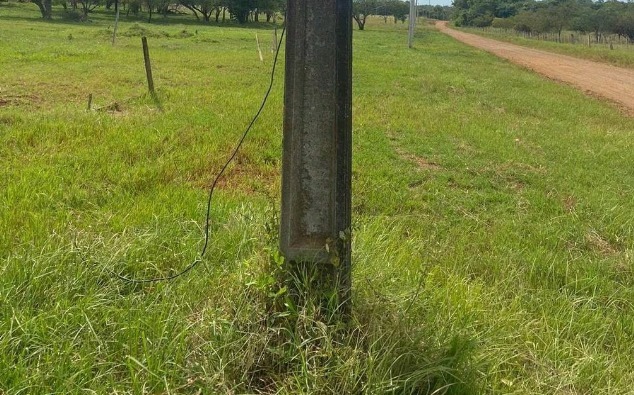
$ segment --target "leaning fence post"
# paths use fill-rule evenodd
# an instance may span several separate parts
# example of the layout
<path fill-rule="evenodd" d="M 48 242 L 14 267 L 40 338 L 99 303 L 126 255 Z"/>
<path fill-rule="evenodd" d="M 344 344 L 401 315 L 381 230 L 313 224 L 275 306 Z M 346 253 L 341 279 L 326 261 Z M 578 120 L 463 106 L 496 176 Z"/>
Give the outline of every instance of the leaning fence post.
<path fill-rule="evenodd" d="M 153 96 L 155 95 L 154 84 L 152 74 L 148 44 L 147 43 L 147 39 L 144 35 L 142 38 L 143 51 L 147 78 L 149 91 Z"/>

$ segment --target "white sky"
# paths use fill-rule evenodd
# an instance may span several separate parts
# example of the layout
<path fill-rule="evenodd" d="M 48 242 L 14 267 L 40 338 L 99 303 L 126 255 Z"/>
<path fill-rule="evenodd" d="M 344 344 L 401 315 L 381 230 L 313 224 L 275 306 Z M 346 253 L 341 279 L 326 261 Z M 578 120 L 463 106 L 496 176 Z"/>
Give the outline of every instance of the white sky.
<path fill-rule="evenodd" d="M 427 4 L 436 5 L 450 6 L 452 4 L 452 0 L 428 0 Z M 425 0 L 418 0 L 421 5 L 425 4 L 424 1 Z"/>
<path fill-rule="evenodd" d="M 419 6 L 420 5 L 438 5 L 449 6 L 452 4 L 452 0 L 417 0 Z"/>

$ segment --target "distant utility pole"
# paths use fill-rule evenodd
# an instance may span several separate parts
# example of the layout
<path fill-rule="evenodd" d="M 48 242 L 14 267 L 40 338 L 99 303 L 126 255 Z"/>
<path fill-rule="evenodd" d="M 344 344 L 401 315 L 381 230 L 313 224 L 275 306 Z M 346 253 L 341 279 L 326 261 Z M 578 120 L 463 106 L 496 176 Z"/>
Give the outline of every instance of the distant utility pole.
<path fill-rule="evenodd" d="M 417 9 L 416 0 L 410 0 L 409 23 L 408 48 L 413 48 L 413 44 L 415 28 L 417 15 Z"/>
<path fill-rule="evenodd" d="M 336 304 L 321 307 L 337 309 L 347 315 L 350 308 L 351 267 L 350 263 L 351 229 L 352 103 L 352 0 L 287 0 L 287 26 L 282 181 L 282 200 L 280 246 L 289 268 L 305 278 L 310 278 L 310 283 L 301 286 L 318 287 L 324 291 L 322 300 Z M 301 301 L 305 295 L 299 288 L 294 295 Z M 337 300 L 332 299 L 332 295 L 338 295 Z"/>
<path fill-rule="evenodd" d="M 112 45 L 116 44 L 115 43 L 118 25 L 119 19 L 119 0 L 115 0 L 114 4 L 115 8 L 115 20 L 113 32 L 112 41 Z"/>

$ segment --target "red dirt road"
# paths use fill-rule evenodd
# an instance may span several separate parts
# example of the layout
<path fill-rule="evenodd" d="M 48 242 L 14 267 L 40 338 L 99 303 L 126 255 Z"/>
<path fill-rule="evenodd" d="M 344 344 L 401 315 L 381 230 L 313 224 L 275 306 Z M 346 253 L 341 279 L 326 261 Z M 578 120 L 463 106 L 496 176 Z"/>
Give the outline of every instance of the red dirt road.
<path fill-rule="evenodd" d="M 630 115 L 634 115 L 634 70 L 621 68 L 605 64 L 538 50 L 498 41 L 451 29 L 447 26 L 447 22 L 437 22 L 436 26 L 439 30 L 464 43 L 482 49 L 495 55 L 532 70 L 549 78 L 573 85 L 590 95 L 602 97 L 618 104 Z"/>

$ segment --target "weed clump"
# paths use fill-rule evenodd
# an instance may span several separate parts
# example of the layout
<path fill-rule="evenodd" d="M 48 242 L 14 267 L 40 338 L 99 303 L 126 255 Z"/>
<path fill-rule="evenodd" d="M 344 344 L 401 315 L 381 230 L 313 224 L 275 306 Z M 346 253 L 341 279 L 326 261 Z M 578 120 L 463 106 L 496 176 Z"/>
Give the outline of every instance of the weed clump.
<path fill-rule="evenodd" d="M 169 33 L 162 31 L 158 31 L 151 30 L 135 22 L 129 29 L 122 33 L 123 36 L 130 37 L 144 37 L 142 36 L 156 38 L 169 37 Z"/>
<path fill-rule="evenodd" d="M 233 322 L 234 332 L 243 335 L 231 342 L 236 348 L 233 353 L 240 356 L 227 366 L 227 378 L 241 386 L 240 391 L 263 394 L 292 394 L 301 393 L 324 394 L 452 394 L 473 393 L 466 362 L 470 359 L 471 342 L 458 337 L 449 340 L 442 346 L 433 345 L 423 329 L 406 319 L 400 306 L 372 303 L 362 295 L 354 300 L 352 312 L 342 308 L 343 304 L 317 281 L 318 273 L 305 266 L 298 268 L 274 259 L 274 267 L 262 272 L 265 279 L 255 283 L 266 284 L 263 288 L 250 287 L 244 300 L 251 301 L 236 309 Z M 270 281 L 270 273 L 285 276 L 285 281 Z M 242 375 L 230 376 L 238 372 Z"/>
<path fill-rule="evenodd" d="M 194 36 L 194 34 L 185 30 L 183 30 L 181 31 L 174 36 L 177 38 L 188 38 Z"/>

